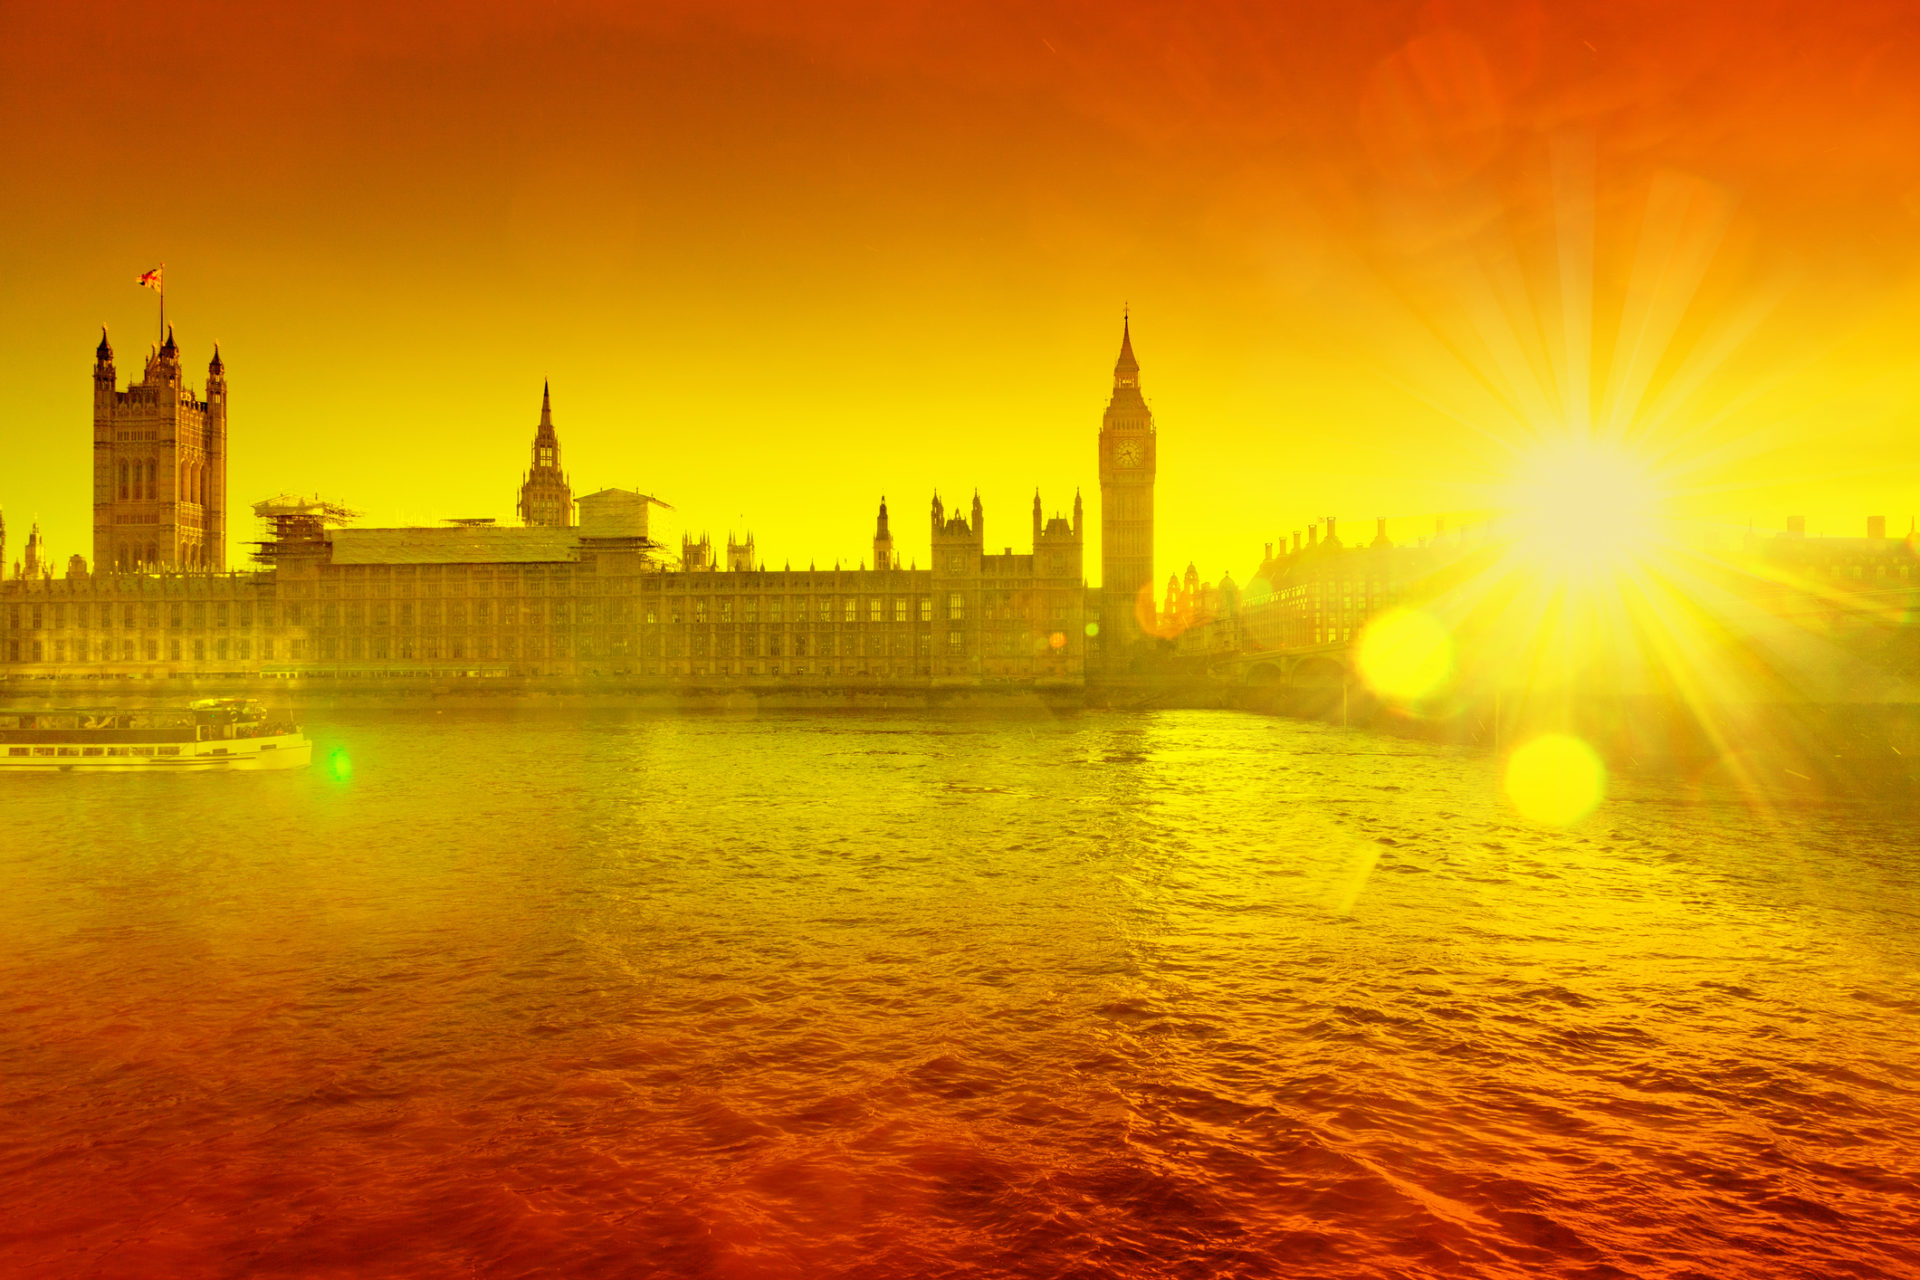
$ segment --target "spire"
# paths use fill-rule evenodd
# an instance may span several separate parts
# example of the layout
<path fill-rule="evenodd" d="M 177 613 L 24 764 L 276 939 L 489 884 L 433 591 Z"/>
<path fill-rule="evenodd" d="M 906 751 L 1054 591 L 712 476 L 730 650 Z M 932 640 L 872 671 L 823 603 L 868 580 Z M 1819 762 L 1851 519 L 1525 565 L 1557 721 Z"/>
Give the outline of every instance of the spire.
<path fill-rule="evenodd" d="M 1132 350 L 1130 339 L 1130 321 L 1127 313 L 1123 310 L 1123 337 L 1122 344 L 1115 368 L 1116 379 L 1122 375 L 1138 375 L 1139 366 Z"/>
<path fill-rule="evenodd" d="M 171 325 L 168 325 L 165 340 L 159 351 L 161 356 L 177 356 L 178 350 Z"/>
<path fill-rule="evenodd" d="M 543 400 L 540 424 L 542 428 L 551 428 L 550 387 L 550 380 L 543 378 Z"/>
<path fill-rule="evenodd" d="M 215 342 L 209 368 L 209 373 L 215 376 L 224 372 L 224 363 L 220 355 L 218 343 Z"/>
<path fill-rule="evenodd" d="M 113 359 L 113 352 L 109 342 L 106 328 L 103 324 L 101 338 L 95 354 L 99 363 L 111 363 Z"/>
<path fill-rule="evenodd" d="M 883 494 L 880 501 L 876 529 L 876 539 L 884 539 L 889 537 L 887 504 Z"/>

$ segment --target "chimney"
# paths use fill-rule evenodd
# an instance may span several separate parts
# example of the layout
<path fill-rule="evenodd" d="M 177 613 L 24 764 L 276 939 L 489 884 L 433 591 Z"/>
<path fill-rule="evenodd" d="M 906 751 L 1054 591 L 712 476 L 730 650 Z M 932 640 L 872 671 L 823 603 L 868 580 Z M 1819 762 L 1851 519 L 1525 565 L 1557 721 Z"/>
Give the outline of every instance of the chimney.
<path fill-rule="evenodd" d="M 1308 533 L 1308 548 L 1312 549 L 1318 546 L 1318 522 L 1309 526 Z"/>
<path fill-rule="evenodd" d="M 1270 562 L 1273 558 L 1273 545 L 1270 541 L 1269 543 L 1264 544 L 1264 560 Z"/>
<path fill-rule="evenodd" d="M 1875 540 L 1883 540 L 1886 535 L 1886 521 L 1884 516 L 1870 516 L 1867 520 L 1867 538 Z"/>
<path fill-rule="evenodd" d="M 1799 537 L 1805 537 L 1805 516 L 1796 515 L 1787 517 L 1786 531 L 1788 536 Z"/>
<path fill-rule="evenodd" d="M 1292 532 L 1292 553 L 1297 555 L 1300 550 L 1301 544 L 1301 533 L 1298 529 Z"/>

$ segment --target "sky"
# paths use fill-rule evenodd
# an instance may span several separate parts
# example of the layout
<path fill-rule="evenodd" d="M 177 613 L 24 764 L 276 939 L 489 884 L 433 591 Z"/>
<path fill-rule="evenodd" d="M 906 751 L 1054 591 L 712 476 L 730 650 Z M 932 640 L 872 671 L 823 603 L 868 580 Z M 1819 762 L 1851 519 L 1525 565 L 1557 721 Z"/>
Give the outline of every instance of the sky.
<path fill-rule="evenodd" d="M 574 492 L 635 486 L 672 503 L 685 529 L 752 533 L 768 566 L 861 561 L 884 494 L 902 557 L 925 561 L 928 499 L 985 500 L 988 548 L 1023 547 L 1034 489 L 1052 512 L 1087 494 L 1090 580 L 1098 582 L 1096 438 L 1126 308 L 1159 434 L 1156 571 L 1248 576 L 1268 544 L 1322 516 L 1405 540 L 1491 503 L 1542 440 L 1589 432 L 1647 461 L 1701 523 L 1857 535 L 1873 513 L 1903 532 L 1920 499 L 1920 18 L 1910 3 L 1595 3 L 1014 3 L 232 5 L 0 5 L 0 501 L 12 560 L 36 518 L 56 559 L 90 551 L 90 364 L 104 323 L 126 379 L 157 334 L 156 298 L 135 277 L 165 261 L 168 312 L 197 383 L 218 340 L 230 380 L 230 559 L 243 556 L 251 502 L 285 491 L 323 494 L 380 525 L 512 513 L 547 378 Z"/>

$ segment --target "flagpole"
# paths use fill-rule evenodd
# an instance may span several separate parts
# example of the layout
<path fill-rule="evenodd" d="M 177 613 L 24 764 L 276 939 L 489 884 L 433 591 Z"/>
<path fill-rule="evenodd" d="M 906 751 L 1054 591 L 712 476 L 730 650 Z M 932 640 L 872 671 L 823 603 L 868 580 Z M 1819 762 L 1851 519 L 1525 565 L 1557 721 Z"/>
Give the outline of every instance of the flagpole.
<path fill-rule="evenodd" d="M 157 291 L 159 295 L 160 325 L 160 343 L 164 345 L 166 338 L 166 328 L 164 314 L 164 261 L 160 265 L 159 289 Z"/>

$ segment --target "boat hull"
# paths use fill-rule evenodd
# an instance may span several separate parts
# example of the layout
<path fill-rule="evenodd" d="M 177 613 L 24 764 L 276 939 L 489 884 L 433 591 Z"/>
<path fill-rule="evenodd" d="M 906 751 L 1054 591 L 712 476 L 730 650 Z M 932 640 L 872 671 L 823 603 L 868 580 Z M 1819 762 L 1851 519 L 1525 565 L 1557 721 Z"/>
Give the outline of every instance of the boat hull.
<path fill-rule="evenodd" d="M 0 773 L 70 771 L 147 771 L 278 770 L 304 768 L 310 764 L 312 745 L 303 735 L 298 733 L 263 737 L 175 743 L 98 746 L 82 744 L 8 744 L 0 749 Z"/>

